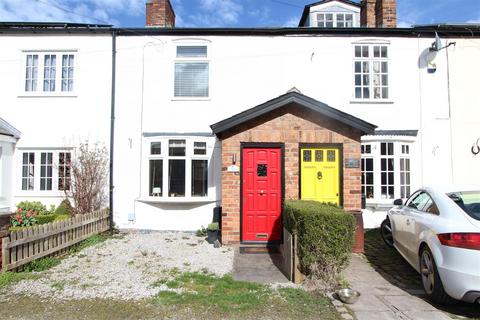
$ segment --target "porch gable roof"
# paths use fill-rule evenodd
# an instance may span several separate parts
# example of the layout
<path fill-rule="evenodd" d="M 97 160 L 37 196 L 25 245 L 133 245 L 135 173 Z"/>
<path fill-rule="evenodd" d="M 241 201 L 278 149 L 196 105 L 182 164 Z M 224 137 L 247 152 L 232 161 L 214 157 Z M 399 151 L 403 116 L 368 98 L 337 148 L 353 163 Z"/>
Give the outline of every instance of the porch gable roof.
<path fill-rule="evenodd" d="M 21 132 L 15 128 L 6 121 L 4 119 L 0 118 L 0 135 L 4 135 L 13 137 L 14 138 L 19 139 L 21 135 Z"/>
<path fill-rule="evenodd" d="M 326 104 L 307 96 L 295 91 L 291 91 L 287 93 L 257 106 L 237 114 L 231 117 L 211 125 L 212 132 L 217 135 L 236 126 L 244 123 L 270 112 L 290 104 L 294 104 L 309 109 L 322 115 L 338 121 L 359 130 L 364 134 L 374 134 L 376 126 L 361 119 L 329 106 Z"/>

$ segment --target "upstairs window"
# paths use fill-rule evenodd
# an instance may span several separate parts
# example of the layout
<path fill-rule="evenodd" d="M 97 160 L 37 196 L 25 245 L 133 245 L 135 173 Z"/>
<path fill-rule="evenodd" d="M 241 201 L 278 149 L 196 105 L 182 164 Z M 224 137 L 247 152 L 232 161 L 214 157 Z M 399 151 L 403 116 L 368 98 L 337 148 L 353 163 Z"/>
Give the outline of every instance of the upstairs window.
<path fill-rule="evenodd" d="M 176 60 L 175 65 L 174 96 L 179 97 L 193 98 L 200 97 L 209 97 L 209 62 L 206 60 L 207 56 L 207 46 L 177 46 Z"/>
<path fill-rule="evenodd" d="M 388 45 L 375 45 L 363 44 L 354 46 L 354 95 L 356 99 L 374 100 L 389 99 L 389 82 L 388 59 Z"/>
<path fill-rule="evenodd" d="M 74 92 L 74 63 L 75 57 L 73 53 L 61 53 L 50 52 L 46 53 L 25 54 L 25 70 L 24 91 L 31 93 L 39 93 L 43 92 L 47 93 Z"/>

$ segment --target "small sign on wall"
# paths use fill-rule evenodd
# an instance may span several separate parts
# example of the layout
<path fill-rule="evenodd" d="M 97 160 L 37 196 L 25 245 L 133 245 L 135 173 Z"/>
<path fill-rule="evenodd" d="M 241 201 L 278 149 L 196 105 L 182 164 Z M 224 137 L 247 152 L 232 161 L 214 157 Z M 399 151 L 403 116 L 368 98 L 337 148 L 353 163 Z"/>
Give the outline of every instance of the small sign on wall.
<path fill-rule="evenodd" d="M 239 167 L 235 165 L 230 165 L 232 166 L 227 167 L 227 172 L 238 172 L 240 171 Z"/>
<path fill-rule="evenodd" d="M 349 158 L 345 160 L 345 168 L 359 168 L 360 166 L 360 160 L 358 159 Z"/>

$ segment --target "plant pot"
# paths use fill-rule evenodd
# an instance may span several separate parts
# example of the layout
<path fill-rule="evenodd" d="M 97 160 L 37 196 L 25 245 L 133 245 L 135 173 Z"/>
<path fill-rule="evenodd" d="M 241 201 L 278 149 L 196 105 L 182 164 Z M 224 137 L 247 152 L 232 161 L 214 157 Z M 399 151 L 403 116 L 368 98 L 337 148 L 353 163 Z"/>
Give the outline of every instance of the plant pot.
<path fill-rule="evenodd" d="M 213 244 L 217 239 L 218 241 L 219 231 L 220 230 L 207 230 L 207 242 L 211 244 Z"/>

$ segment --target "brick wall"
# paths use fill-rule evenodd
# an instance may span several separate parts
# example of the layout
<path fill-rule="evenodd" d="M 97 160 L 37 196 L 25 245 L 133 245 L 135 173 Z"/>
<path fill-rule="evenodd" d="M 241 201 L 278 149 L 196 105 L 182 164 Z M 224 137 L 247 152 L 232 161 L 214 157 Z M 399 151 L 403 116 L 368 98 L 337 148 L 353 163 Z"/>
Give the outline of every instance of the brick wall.
<path fill-rule="evenodd" d="M 219 137 L 222 141 L 222 242 L 227 245 L 240 242 L 240 173 L 226 172 L 226 168 L 232 164 L 232 156 L 236 153 L 237 165 L 241 165 L 240 142 L 280 142 L 285 144 L 285 199 L 298 199 L 299 191 L 299 143 L 336 143 L 343 144 L 343 159 L 351 158 L 360 159 L 360 132 L 337 121 L 322 116 L 315 112 L 291 105 L 257 118 L 244 125 L 238 126 L 233 130 L 225 132 Z M 343 195 L 343 202 L 345 210 L 361 210 L 361 168 L 344 168 Z"/>
<path fill-rule="evenodd" d="M 175 16 L 173 8 L 169 0 L 148 0 L 146 3 L 146 27 L 175 27 Z"/>
<path fill-rule="evenodd" d="M 394 28 L 397 26 L 396 7 L 396 0 L 362 0 L 361 5 L 362 5 L 361 12 L 361 26 L 368 27 L 372 27 Z"/>

